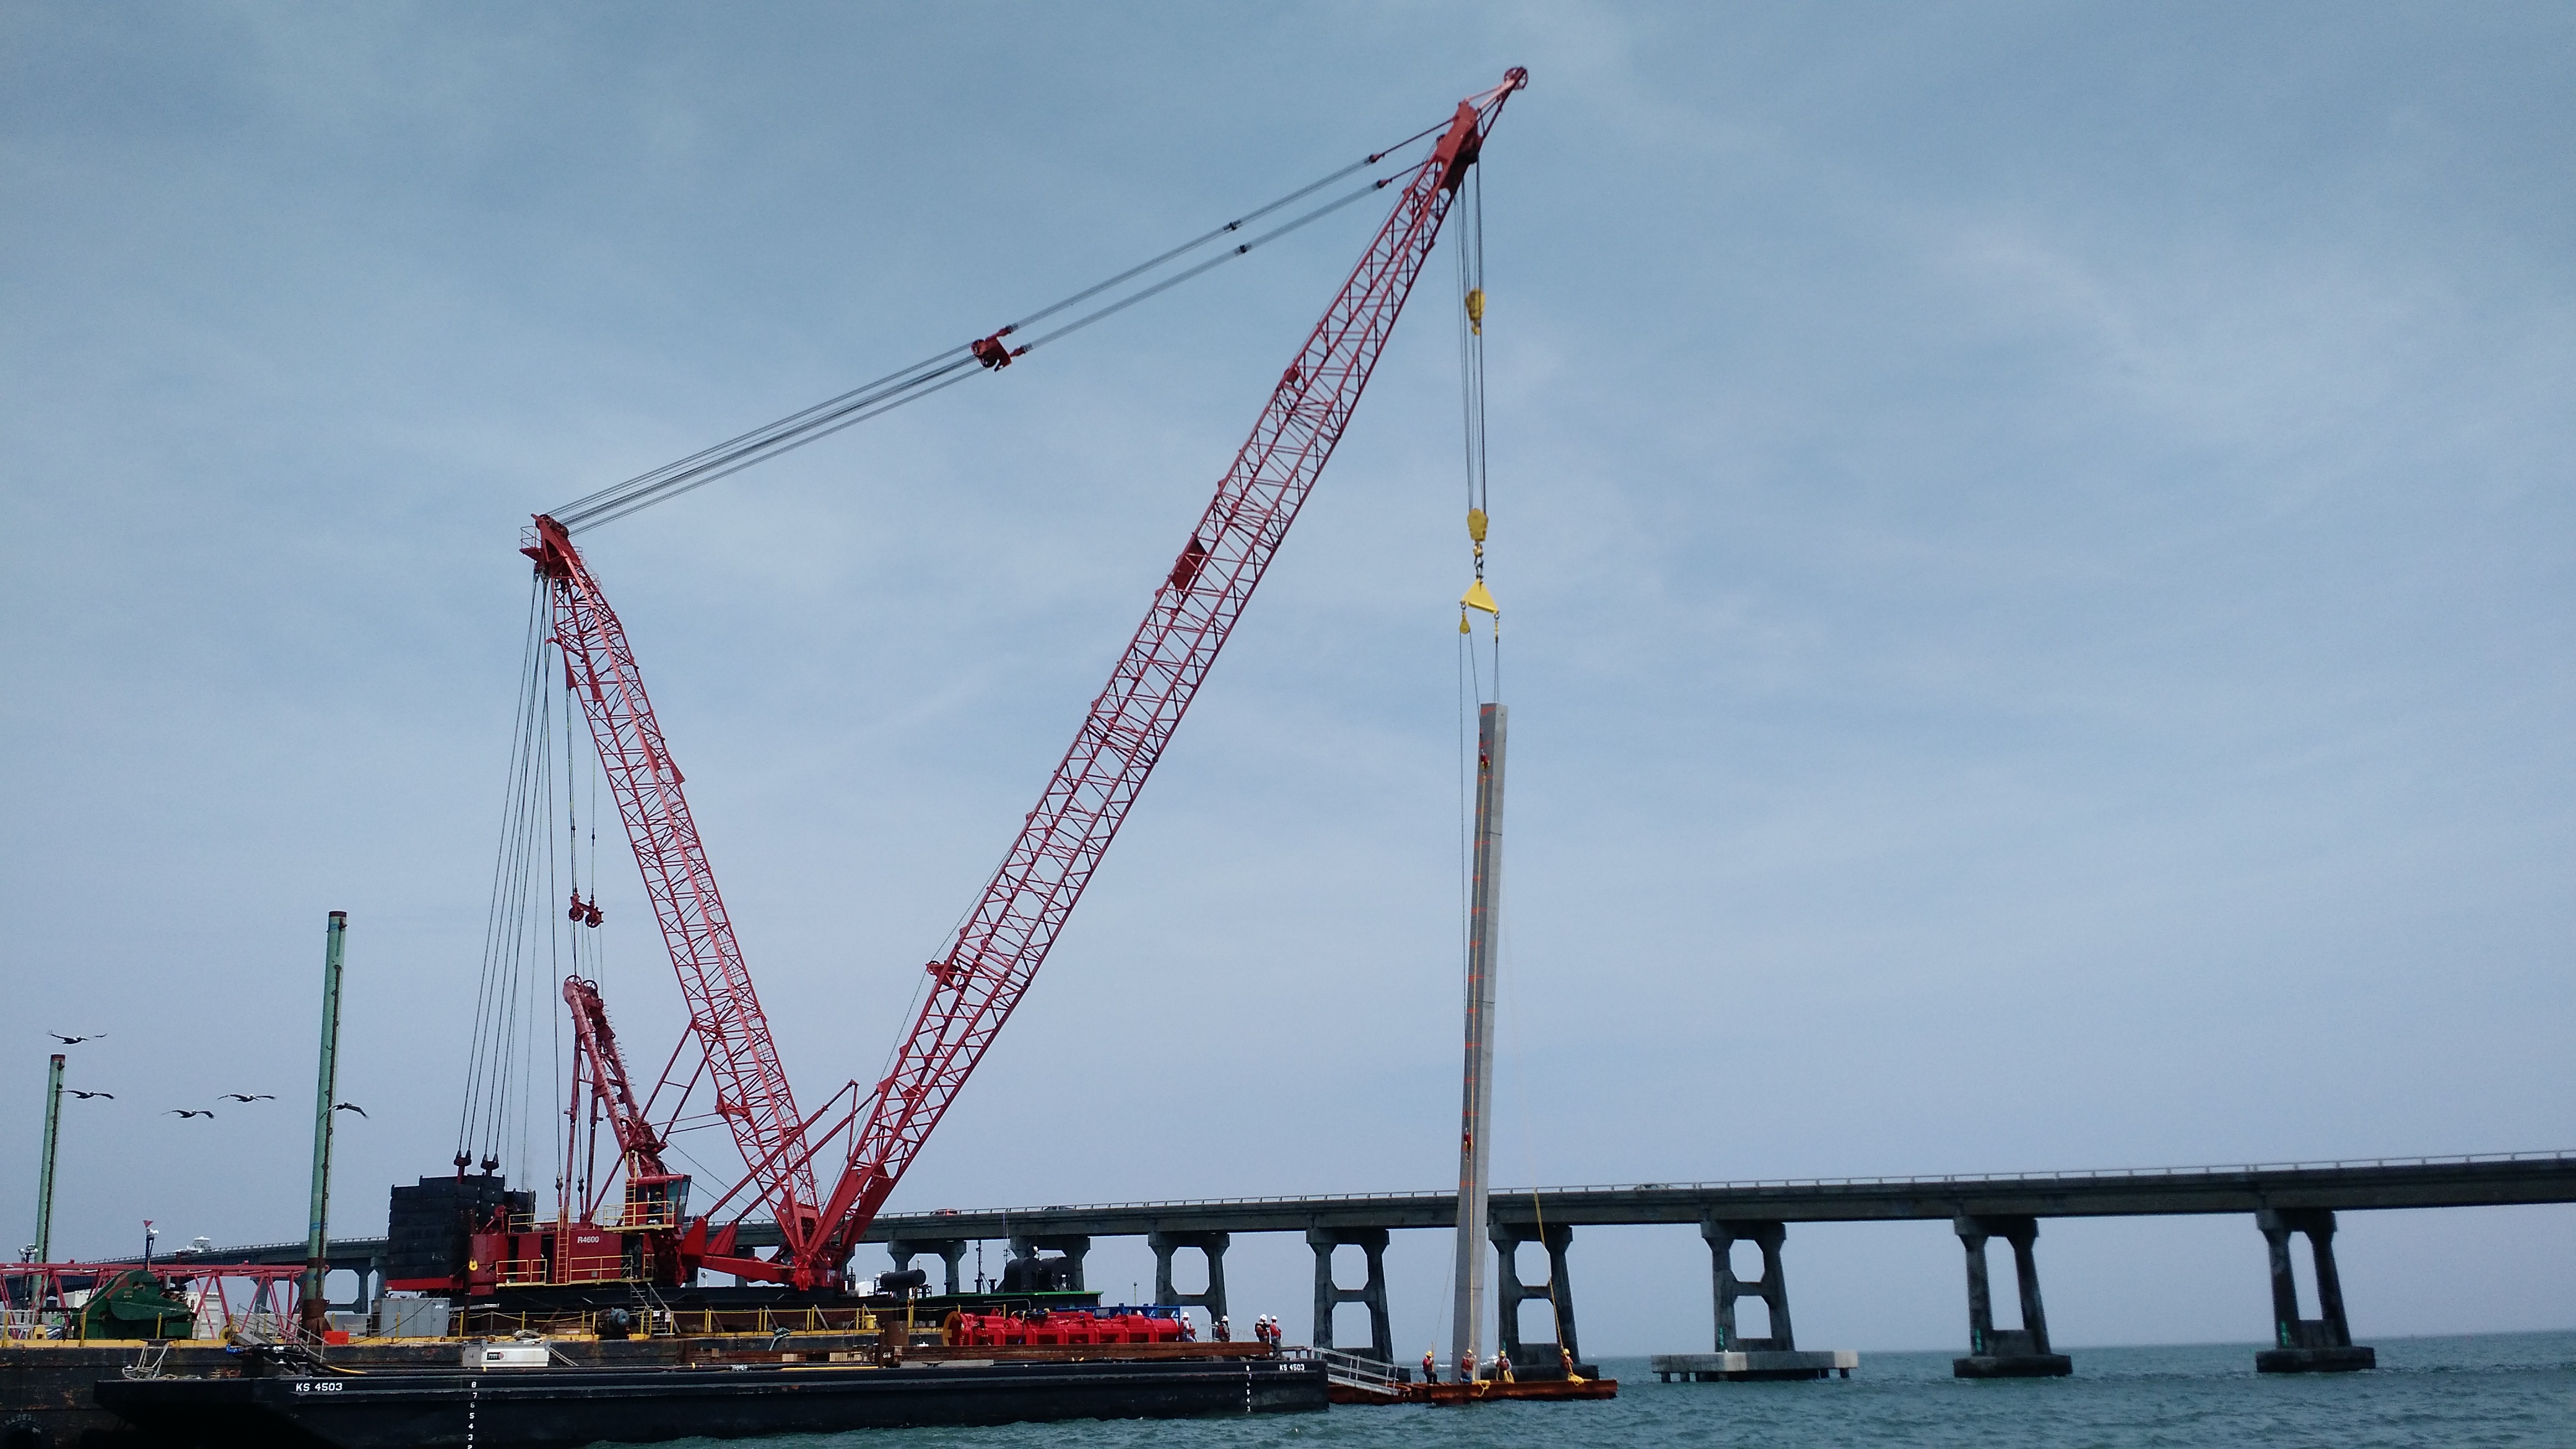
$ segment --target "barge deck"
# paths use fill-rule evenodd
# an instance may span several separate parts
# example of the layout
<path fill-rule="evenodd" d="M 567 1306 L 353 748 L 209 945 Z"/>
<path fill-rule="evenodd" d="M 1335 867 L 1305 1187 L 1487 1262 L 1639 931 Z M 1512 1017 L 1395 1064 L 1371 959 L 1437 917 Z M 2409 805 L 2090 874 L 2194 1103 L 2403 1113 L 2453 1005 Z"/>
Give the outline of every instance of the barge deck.
<path fill-rule="evenodd" d="M 97 1402 L 172 1449 L 246 1449 L 284 1444 L 332 1449 L 569 1449 L 576 1445 L 830 1433 L 866 1428 L 990 1425 L 1075 1419 L 1172 1418 L 1322 1411 L 1328 1405 L 1325 1375 L 1314 1361 L 1249 1356 L 1071 1361 L 947 1357 L 896 1364 L 738 1364 L 729 1368 L 444 1370 L 196 1379 L 112 1379 L 95 1384 Z"/>

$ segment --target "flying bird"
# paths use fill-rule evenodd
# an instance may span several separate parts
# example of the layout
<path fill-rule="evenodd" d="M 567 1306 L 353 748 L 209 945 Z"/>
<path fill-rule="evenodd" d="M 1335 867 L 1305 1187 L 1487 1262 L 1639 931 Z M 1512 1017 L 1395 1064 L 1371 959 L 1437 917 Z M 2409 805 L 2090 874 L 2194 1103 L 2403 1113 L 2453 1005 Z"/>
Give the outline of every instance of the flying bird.
<path fill-rule="evenodd" d="M 216 1114 L 210 1109 L 168 1109 L 163 1115 L 178 1115 L 183 1118 L 204 1117 L 210 1118 Z"/>
<path fill-rule="evenodd" d="M 105 1038 L 106 1033 L 96 1033 L 80 1036 L 71 1036 L 58 1033 L 48 1032 L 48 1036 L 52 1036 L 59 1042 L 66 1045 L 74 1045 Z"/>
<path fill-rule="evenodd" d="M 270 1094 L 255 1094 L 228 1093 L 220 1095 L 225 1099 L 246 1103 L 262 1100 L 274 1100 L 274 1096 Z"/>
<path fill-rule="evenodd" d="M 102 1091 L 85 1091 L 77 1089 L 66 1089 L 72 1095 L 80 1099 L 104 1098 L 110 1100 L 114 1100 L 113 1094 Z"/>
<path fill-rule="evenodd" d="M 362 1118 L 368 1115 L 364 1109 L 358 1105 L 346 1102 L 334 1103 L 332 1110 L 337 1111 L 350 1111 L 358 1113 Z"/>

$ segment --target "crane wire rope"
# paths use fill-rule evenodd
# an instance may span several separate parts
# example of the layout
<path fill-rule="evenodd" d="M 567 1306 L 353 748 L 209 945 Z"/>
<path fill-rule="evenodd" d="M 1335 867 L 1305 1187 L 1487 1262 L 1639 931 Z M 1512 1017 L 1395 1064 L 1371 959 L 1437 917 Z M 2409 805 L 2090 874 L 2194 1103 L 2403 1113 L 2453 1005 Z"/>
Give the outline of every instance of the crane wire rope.
<path fill-rule="evenodd" d="M 514 1094 L 532 1076 L 526 1016 L 536 955 L 530 948 L 532 895 L 541 874 L 552 884 L 551 697 L 543 682 L 549 601 L 543 579 L 533 580 L 528 630 L 524 644 L 513 751 L 506 782 L 501 839 L 497 847 L 477 996 L 474 1034 L 457 1134 L 457 1166 L 461 1172 L 478 1154 L 485 1171 L 500 1167 Z M 548 954 L 551 959 L 555 943 L 549 931 Z"/>
<path fill-rule="evenodd" d="M 551 979 L 562 974 L 560 942 L 549 907 L 559 885 L 553 842 L 551 740 L 547 738 L 555 714 L 551 691 L 545 689 L 541 645 L 539 666 L 531 676 L 541 702 L 534 734 L 542 762 L 532 786 L 540 805 L 532 817 L 529 838 L 534 848 L 522 901 L 533 906 L 531 922 L 543 922 L 547 976 Z M 529 1178 L 529 1117 L 533 1104 L 535 1038 L 528 1019 L 541 1010 L 532 971 L 524 969 L 512 974 L 509 1069 L 499 1101 L 497 1121 L 501 1133 L 508 1133 L 512 1106 L 517 1108 L 516 1175 L 524 1185 Z M 535 952 L 528 952 L 527 965 L 534 965 Z M 539 871 L 543 877 L 543 890 L 536 889 Z M 544 1013 L 551 1026 L 555 1014 Z M 567 731 L 567 765 L 570 742 Z"/>
<path fill-rule="evenodd" d="M 552 598 L 542 579 L 534 579 L 522 664 L 513 750 L 506 779 L 501 838 L 496 850 L 464 1097 L 456 1132 L 459 1171 L 477 1161 L 487 1173 L 510 1161 L 523 1180 L 532 1173 L 534 1086 L 545 1079 L 539 1061 L 550 1047 L 554 1080 L 563 1080 L 567 1048 L 563 1022 L 545 1008 L 543 974 L 595 974 L 604 955 L 596 937 L 584 938 L 587 910 L 577 920 L 553 902 L 581 900 L 581 759 L 569 686 L 561 710 L 564 828 L 558 838 L 554 809 L 556 716 L 550 667 Z M 597 877 L 598 762 L 593 757 L 590 785 L 590 876 Z M 540 1043 L 534 1024 L 542 1011 L 553 1027 L 552 1040 Z M 567 1143 L 558 1135 L 552 1146 L 559 1156 Z"/>
<path fill-rule="evenodd" d="M 1474 860 L 1477 804 L 1474 794 L 1482 735 L 1475 721 L 1483 704 L 1501 702 L 1499 607 L 1485 584 L 1485 554 L 1490 510 L 1483 324 L 1486 312 L 1481 159 L 1463 181 L 1456 246 L 1462 455 L 1474 582 L 1461 598 L 1458 631 L 1458 680 L 1457 755 L 1460 895 L 1457 980 L 1461 1005 L 1472 1011 Z M 1517 1014 L 1509 1000 L 1513 974 L 1505 969 L 1509 938 L 1498 918 L 1490 924 L 1495 1004 L 1509 1058 L 1521 1056 Z M 1470 621 L 1471 610 L 1489 614 L 1490 668 L 1480 659 Z M 1489 1112 L 1499 1118 L 1499 1085 L 1487 1082 Z M 1451 1365 L 1471 1382 L 1483 1369 L 1482 1364 Z M 1454 1258 L 1444 1287 L 1444 1299 L 1457 1290 Z M 1499 1316 L 1504 1310 L 1497 1295 L 1497 1354 L 1502 1353 Z M 1551 1265 L 1550 1302 L 1554 1303 L 1553 1269 Z"/>
<path fill-rule="evenodd" d="M 1445 120 L 1106 279 L 1025 316 L 976 343 L 952 347 L 834 397 L 563 505 L 549 514 L 574 535 L 630 515 L 933 394 L 1091 326 L 1350 206 L 1399 179 L 1400 169 L 1003 352 L 999 340 L 1135 280 L 1358 172 L 1378 165 L 1448 124 Z"/>
<path fill-rule="evenodd" d="M 578 711 L 569 667 L 565 672 L 562 716 L 566 807 L 565 874 L 570 896 L 577 903 L 580 898 L 580 840 L 581 822 L 578 795 L 582 781 L 575 748 L 574 726 Z M 547 1118 L 558 1130 L 550 1161 L 566 1164 L 579 1138 L 580 1097 L 573 1096 L 560 1120 L 550 1111 Z M 569 1082 L 564 1069 L 564 1032 L 569 1024 L 564 1013 L 550 1011 L 546 1014 L 552 1029 L 553 1067 L 551 1082 Z M 572 976 L 588 976 L 583 959 L 583 934 L 580 930 L 562 931 L 549 915 L 549 942 L 561 934 L 568 944 Z M 575 1186 L 568 1171 L 556 1179 L 559 1217 L 568 1218 Z M 591 1172 L 586 1162 L 580 1175 L 580 1189 L 585 1195 Z M 594 1093 L 591 1141 L 596 1156 L 596 1097 Z M 561 981 L 564 967 L 558 959 L 551 975 Z M 598 890 L 594 875 L 593 896 Z"/>
<path fill-rule="evenodd" d="M 1473 866 L 1472 787 L 1476 706 L 1487 701 L 1484 672 L 1469 623 L 1469 611 L 1492 605 L 1484 585 L 1484 555 L 1489 499 L 1486 463 L 1482 324 L 1485 309 L 1481 190 L 1482 163 L 1468 172 L 1460 227 L 1456 235 L 1457 285 L 1461 306 L 1457 317 L 1467 514 L 1475 584 L 1461 601 L 1458 633 L 1459 667 L 1457 742 L 1460 900 L 1458 974 L 1463 1001 L 1469 969 Z M 1493 610 L 1493 701 L 1500 702 L 1499 611 Z"/>
<path fill-rule="evenodd" d="M 1474 584 L 1461 601 L 1460 634 L 1470 636 L 1468 614 L 1471 609 L 1490 615 L 1492 703 L 1501 700 L 1499 608 L 1484 584 L 1485 547 L 1490 515 L 1483 324 L 1486 307 L 1481 180 L 1484 168 L 1480 163 L 1465 178 L 1457 249 L 1458 291 L 1462 301 L 1458 324 L 1462 413 L 1462 437 L 1468 525 L 1474 571 Z"/>

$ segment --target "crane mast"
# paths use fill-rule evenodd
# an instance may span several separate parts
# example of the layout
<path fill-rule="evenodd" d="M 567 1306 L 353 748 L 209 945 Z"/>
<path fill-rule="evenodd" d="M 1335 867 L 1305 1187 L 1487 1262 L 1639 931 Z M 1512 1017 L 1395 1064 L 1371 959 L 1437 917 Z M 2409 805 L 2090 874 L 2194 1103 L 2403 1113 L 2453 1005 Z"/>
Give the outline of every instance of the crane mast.
<path fill-rule="evenodd" d="M 1392 212 L 1275 386 L 1265 406 L 1012 846 L 945 954 L 928 964 L 930 992 L 888 1075 L 878 1083 L 843 1172 L 821 1209 L 820 1255 L 794 1254 L 799 1285 L 822 1281 L 863 1234 L 1032 982 L 1339 441 L 1456 196 L 1509 95 L 1526 84 L 1526 71 L 1515 67 L 1496 88 L 1462 102 L 1432 154 L 1407 177 Z"/>
<path fill-rule="evenodd" d="M 799 1226 L 810 1236 L 817 1194 L 808 1157 L 778 1149 L 802 1136 L 801 1118 L 684 794 L 684 781 L 659 727 L 622 625 L 561 523 L 539 514 L 523 549 L 549 584 L 552 638 L 566 665 L 568 687 L 578 696 L 688 1007 L 690 1024 L 716 1091 L 715 1111 L 727 1124 L 759 1191 L 794 1244 Z"/>

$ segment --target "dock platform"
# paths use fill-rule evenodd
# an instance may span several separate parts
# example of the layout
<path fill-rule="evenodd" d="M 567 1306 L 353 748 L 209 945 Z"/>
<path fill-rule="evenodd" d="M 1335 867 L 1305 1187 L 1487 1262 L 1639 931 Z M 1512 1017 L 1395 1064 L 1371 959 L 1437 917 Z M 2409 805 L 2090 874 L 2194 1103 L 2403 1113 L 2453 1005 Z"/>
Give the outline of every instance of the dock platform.
<path fill-rule="evenodd" d="M 1593 1401 L 1617 1398 L 1617 1379 L 1484 1380 L 1471 1383 L 1449 1382 L 1432 1383 L 1406 1382 L 1360 1385 L 1336 1378 L 1329 1385 L 1330 1401 L 1337 1405 L 1379 1405 L 1418 1404 L 1458 1406 L 1487 1402 L 1520 1401 Z"/>

